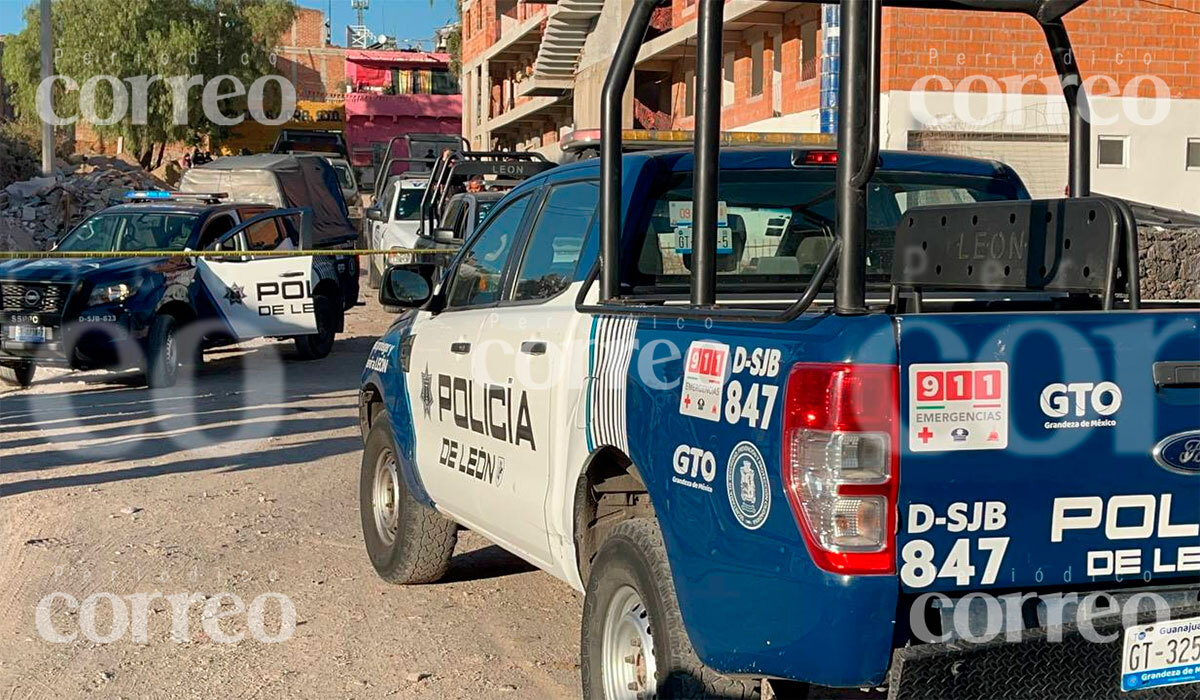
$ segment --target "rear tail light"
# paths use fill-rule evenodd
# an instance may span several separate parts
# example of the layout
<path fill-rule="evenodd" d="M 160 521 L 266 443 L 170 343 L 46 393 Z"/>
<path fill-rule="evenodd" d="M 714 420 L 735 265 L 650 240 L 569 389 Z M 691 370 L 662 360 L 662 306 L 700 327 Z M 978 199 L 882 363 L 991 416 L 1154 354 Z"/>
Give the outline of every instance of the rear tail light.
<path fill-rule="evenodd" d="M 787 380 L 783 452 L 783 478 L 786 495 L 814 562 L 823 570 L 845 574 L 894 574 L 899 458 L 898 368 L 888 365 L 798 363 Z"/>

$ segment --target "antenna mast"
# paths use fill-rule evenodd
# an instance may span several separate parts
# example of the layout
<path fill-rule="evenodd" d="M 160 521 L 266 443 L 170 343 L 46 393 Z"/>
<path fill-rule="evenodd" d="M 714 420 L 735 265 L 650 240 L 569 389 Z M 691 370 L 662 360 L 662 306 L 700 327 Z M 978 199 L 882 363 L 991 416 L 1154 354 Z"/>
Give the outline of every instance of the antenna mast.
<path fill-rule="evenodd" d="M 357 24 L 348 28 L 348 43 L 351 48 L 366 49 L 375 43 L 376 37 L 366 25 L 366 12 L 370 6 L 370 0 L 351 0 L 351 6 L 356 12 Z"/>

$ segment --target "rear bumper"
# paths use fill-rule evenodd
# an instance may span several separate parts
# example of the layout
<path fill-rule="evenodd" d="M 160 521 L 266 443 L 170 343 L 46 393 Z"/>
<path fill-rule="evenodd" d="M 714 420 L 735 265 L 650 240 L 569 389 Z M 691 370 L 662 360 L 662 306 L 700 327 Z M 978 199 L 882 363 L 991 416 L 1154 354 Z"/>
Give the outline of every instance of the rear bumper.
<path fill-rule="evenodd" d="M 1050 641 L 1045 630 L 1027 630 L 1021 642 L 965 643 L 929 644 L 898 650 L 894 653 L 889 680 L 889 699 L 896 700 L 954 699 L 959 700 L 991 700 L 995 698 L 1021 698 L 1025 700 L 1057 700 L 1064 698 L 1147 700 L 1200 697 L 1200 684 L 1178 685 L 1122 693 L 1121 680 L 1124 623 L 1120 615 L 1095 622 L 1094 629 L 1104 640 L 1112 636 L 1112 641 L 1101 643 L 1089 641 L 1076 626 L 1062 628 L 1061 641 Z M 1200 605 L 1171 609 L 1170 620 L 1200 616 Z M 1149 624 L 1155 620 L 1152 612 L 1141 615 L 1137 622 Z"/>

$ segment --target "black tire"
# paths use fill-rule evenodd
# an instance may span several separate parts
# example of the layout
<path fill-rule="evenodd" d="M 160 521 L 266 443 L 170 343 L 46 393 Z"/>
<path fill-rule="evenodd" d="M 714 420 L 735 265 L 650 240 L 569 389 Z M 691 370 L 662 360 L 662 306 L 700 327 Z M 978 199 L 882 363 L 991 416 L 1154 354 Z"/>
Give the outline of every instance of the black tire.
<path fill-rule="evenodd" d="M 629 589 L 634 590 L 639 601 L 628 615 L 644 626 L 653 646 L 654 678 L 643 678 L 649 670 L 636 651 L 622 658 L 626 664 L 631 656 L 637 659 L 631 666 L 636 689 L 618 689 L 632 696 L 637 693 L 662 699 L 681 698 L 731 698 L 740 700 L 760 697 L 759 683 L 723 676 L 701 662 L 693 649 L 682 621 L 666 551 L 656 523 L 639 517 L 617 524 L 603 544 L 594 562 L 586 588 L 581 630 L 581 670 L 584 699 L 589 700 L 606 700 L 603 653 L 606 623 L 610 607 L 629 600 Z M 645 649 L 645 642 L 632 648 Z"/>
<path fill-rule="evenodd" d="M 401 474 L 388 470 L 388 459 L 396 466 L 390 422 L 383 413 L 376 418 L 365 443 L 360 482 L 360 514 L 365 546 L 372 564 L 380 577 L 391 583 L 406 585 L 432 583 L 441 579 L 448 569 L 457 541 L 457 524 L 413 499 Z M 395 514 L 394 520 L 377 516 L 376 507 L 377 485 L 382 481 L 391 487 L 379 490 L 385 497 L 390 490 Z M 388 524 L 394 524 L 394 534 L 382 531 L 391 529 Z"/>
<path fill-rule="evenodd" d="M 370 289 L 377 290 L 381 287 L 382 281 L 382 275 L 377 269 L 372 256 L 368 258 L 368 285 Z"/>
<path fill-rule="evenodd" d="M 23 388 L 28 388 L 33 382 L 36 371 L 36 367 L 33 362 L 10 365 L 0 365 L 0 382 L 6 384 Z"/>
<path fill-rule="evenodd" d="M 323 293 L 317 295 L 314 299 L 314 310 L 316 318 L 317 333 L 305 336 L 296 336 L 295 341 L 296 350 L 302 360 L 311 361 L 325 358 L 332 351 L 337 332 L 341 329 L 344 312 L 340 299 L 336 299 L 329 295 Z"/>
<path fill-rule="evenodd" d="M 175 318 L 167 313 L 155 317 L 150 329 L 147 347 L 146 383 L 152 389 L 173 387 L 178 377 L 180 364 L 178 338 L 178 324 Z"/>

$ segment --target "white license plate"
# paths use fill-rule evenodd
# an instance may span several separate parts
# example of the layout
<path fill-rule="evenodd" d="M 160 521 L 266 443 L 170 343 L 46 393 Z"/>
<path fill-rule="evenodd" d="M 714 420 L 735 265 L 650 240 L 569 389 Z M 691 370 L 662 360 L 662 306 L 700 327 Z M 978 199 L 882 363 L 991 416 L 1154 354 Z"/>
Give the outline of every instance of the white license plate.
<path fill-rule="evenodd" d="M 24 326 L 18 325 L 7 327 L 7 334 L 8 339 L 15 342 L 30 343 L 44 343 L 51 339 L 53 330 L 47 327 L 35 326 Z"/>
<path fill-rule="evenodd" d="M 732 232 L 730 228 L 717 228 L 717 254 L 729 254 L 733 252 L 732 236 Z M 676 234 L 677 238 L 676 252 L 680 254 L 688 254 L 692 253 L 692 229 L 679 229 Z"/>
<path fill-rule="evenodd" d="M 1126 692 L 1178 684 L 1200 683 L 1200 617 L 1145 625 L 1139 625 L 1125 628 L 1121 688 Z"/>

